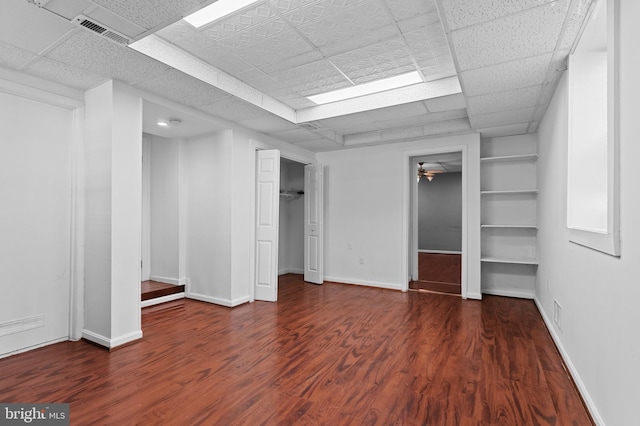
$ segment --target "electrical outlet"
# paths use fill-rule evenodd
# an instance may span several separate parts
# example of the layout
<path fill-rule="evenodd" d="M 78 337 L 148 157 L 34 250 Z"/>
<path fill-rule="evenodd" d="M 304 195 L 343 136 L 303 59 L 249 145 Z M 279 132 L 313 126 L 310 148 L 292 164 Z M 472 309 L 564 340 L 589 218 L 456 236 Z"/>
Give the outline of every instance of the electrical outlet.
<path fill-rule="evenodd" d="M 360 257 L 359 259 L 359 263 L 363 265 L 364 263 L 365 265 L 365 261 L 364 257 Z"/>
<path fill-rule="evenodd" d="M 562 308 L 562 307 L 557 300 L 558 299 L 553 299 L 554 303 L 553 318 L 554 322 L 558 328 L 560 331 L 561 329 Z"/>

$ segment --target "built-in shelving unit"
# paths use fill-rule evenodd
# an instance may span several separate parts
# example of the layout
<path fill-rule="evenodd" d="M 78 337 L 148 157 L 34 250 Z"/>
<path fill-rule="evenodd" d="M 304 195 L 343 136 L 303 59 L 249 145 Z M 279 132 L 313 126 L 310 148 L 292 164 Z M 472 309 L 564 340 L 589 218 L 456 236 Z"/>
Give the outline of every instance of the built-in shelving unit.
<path fill-rule="evenodd" d="M 483 139 L 481 165 L 481 234 L 482 289 L 484 293 L 520 297 L 533 297 L 537 270 L 537 241 L 536 206 L 538 191 L 536 187 L 536 162 L 538 157 L 535 137 L 525 136 L 519 137 Z M 522 152 L 512 152 L 517 148 Z"/>

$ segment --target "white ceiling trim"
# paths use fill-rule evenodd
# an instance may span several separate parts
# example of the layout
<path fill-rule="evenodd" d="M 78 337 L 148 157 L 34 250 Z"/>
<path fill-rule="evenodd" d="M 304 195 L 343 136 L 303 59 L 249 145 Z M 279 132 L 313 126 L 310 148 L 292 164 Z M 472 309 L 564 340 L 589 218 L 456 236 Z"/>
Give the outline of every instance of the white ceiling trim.
<path fill-rule="evenodd" d="M 264 109 L 278 116 L 291 122 L 295 122 L 296 114 L 294 109 L 268 96 L 235 78 L 212 66 L 203 62 L 182 50 L 154 35 L 150 35 L 129 45 L 133 49 L 222 90 L 245 101 Z"/>

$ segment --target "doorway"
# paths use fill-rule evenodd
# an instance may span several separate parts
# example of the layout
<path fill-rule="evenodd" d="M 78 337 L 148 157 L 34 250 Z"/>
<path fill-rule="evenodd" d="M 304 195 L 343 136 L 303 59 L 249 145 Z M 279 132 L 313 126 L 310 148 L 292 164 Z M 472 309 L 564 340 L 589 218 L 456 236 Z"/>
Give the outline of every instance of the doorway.
<path fill-rule="evenodd" d="M 279 221 L 278 275 L 295 274 L 304 274 L 304 164 L 282 157 L 280 162 Z"/>
<path fill-rule="evenodd" d="M 424 290 L 457 295 L 461 295 L 462 221 L 462 152 L 455 152 L 415 157 L 417 181 L 417 189 L 414 202 L 417 212 L 414 230 L 414 237 L 417 241 L 417 275 L 414 271 L 408 288 L 412 290 Z"/>

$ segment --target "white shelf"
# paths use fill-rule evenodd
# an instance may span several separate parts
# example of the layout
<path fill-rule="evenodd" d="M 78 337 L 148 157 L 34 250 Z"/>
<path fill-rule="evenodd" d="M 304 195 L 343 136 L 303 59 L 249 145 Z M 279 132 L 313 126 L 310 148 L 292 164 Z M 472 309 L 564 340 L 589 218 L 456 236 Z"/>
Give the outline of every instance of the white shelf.
<path fill-rule="evenodd" d="M 504 162 L 527 161 L 536 161 L 538 158 L 538 154 L 526 154 L 522 155 L 501 156 L 493 157 L 486 157 L 480 159 L 481 163 L 489 163 Z"/>
<path fill-rule="evenodd" d="M 492 263 L 514 264 L 527 265 L 538 265 L 538 260 L 522 260 L 512 259 L 500 258 L 486 257 L 481 258 L 481 262 Z"/>
<path fill-rule="evenodd" d="M 493 228 L 498 229 L 502 228 L 507 229 L 529 229 L 536 230 L 539 228 L 535 225 L 493 225 L 485 224 L 480 226 L 482 227 L 480 228 L 489 228 L 489 229 Z"/>
<path fill-rule="evenodd" d="M 493 190 L 481 191 L 481 195 L 501 195 L 499 194 L 506 195 L 527 194 L 538 194 L 538 190 L 536 189 L 532 189 L 530 190 Z"/>

